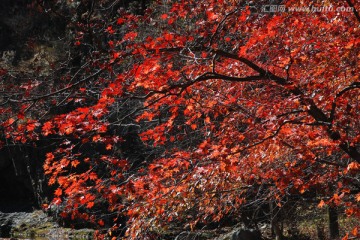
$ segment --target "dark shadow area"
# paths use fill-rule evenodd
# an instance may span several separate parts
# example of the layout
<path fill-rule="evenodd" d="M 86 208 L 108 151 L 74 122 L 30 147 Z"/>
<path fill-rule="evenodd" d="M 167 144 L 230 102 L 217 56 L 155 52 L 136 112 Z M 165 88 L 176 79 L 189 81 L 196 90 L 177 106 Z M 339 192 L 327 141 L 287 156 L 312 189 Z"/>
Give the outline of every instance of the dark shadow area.
<path fill-rule="evenodd" d="M 27 170 L 29 166 L 26 166 L 25 155 L 23 159 L 20 151 L 16 152 L 19 154 L 10 153 L 10 148 L 6 148 L 1 149 L 0 154 L 1 154 L 0 161 L 0 212 L 7 212 L 30 211 L 37 205 L 32 187 L 31 180 Z"/>

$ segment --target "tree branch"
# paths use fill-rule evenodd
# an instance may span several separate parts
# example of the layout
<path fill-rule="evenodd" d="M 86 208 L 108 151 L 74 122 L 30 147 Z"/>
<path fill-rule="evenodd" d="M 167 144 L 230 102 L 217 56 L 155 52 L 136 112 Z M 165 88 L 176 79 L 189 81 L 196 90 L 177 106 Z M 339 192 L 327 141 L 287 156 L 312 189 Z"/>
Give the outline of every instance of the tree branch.
<path fill-rule="evenodd" d="M 53 96 L 66 91 L 75 87 L 76 86 L 80 85 L 82 83 L 86 82 L 91 79 L 98 76 L 99 75 L 104 71 L 105 71 L 105 69 L 101 69 L 99 70 L 93 74 L 77 82 L 66 87 L 53 92 L 36 97 L 25 99 L 19 100 L 13 99 L 9 99 L 10 102 L 19 103 L 29 102 L 33 101 L 37 101 L 48 97 Z"/>
<path fill-rule="evenodd" d="M 346 0 L 346 1 L 350 7 L 352 7 L 353 12 L 357 19 L 360 24 L 360 16 L 356 9 L 354 5 L 351 1 L 352 0 Z"/>
<path fill-rule="evenodd" d="M 353 82 L 352 84 L 346 87 L 337 94 L 332 104 L 332 107 L 330 117 L 330 121 L 333 121 L 335 116 L 336 110 L 336 103 L 337 99 L 341 97 L 344 94 L 349 91 L 353 89 L 360 88 L 360 82 Z"/>

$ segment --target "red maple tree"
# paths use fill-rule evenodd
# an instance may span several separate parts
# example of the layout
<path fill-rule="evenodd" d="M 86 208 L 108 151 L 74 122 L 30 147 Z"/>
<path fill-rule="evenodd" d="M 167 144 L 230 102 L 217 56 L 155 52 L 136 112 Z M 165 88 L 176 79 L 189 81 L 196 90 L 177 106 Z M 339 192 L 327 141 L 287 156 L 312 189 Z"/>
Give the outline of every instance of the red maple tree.
<path fill-rule="evenodd" d="M 192 229 L 201 224 L 218 221 L 230 214 L 240 214 L 250 190 L 255 186 L 267 189 L 258 197 L 282 207 L 287 196 L 311 194 L 319 206 L 345 206 L 347 216 L 360 217 L 359 200 L 360 142 L 359 73 L 360 41 L 358 5 L 349 1 L 328 1 L 334 11 L 289 11 L 295 7 L 323 6 L 321 1 L 284 1 L 285 12 L 264 13 L 265 0 L 255 4 L 242 1 L 153 1 L 141 15 L 120 9 L 108 22 L 102 22 L 95 18 L 78 28 L 96 28 L 107 40 L 106 52 L 94 53 L 76 78 L 70 78 L 60 87 L 35 98 L 31 91 L 15 101 L 21 103 L 22 111 L 15 117 L 11 115 L 3 125 L 7 130 L 9 138 L 14 136 L 17 141 L 30 141 L 40 134 L 44 136 L 55 135 L 63 136 L 64 140 L 56 150 L 47 154 L 44 168 L 49 177 L 49 184 L 56 185 L 54 204 L 66 203 L 62 215 L 82 218 L 104 224 L 103 218 L 90 214 L 106 203 L 110 212 L 126 216 L 128 220 L 127 236 L 132 239 L 148 237 L 175 222 L 179 222 Z M 69 92 L 69 99 L 79 101 L 82 105 L 70 112 L 53 116 L 45 121 L 28 120 L 19 122 L 29 105 L 48 101 L 49 97 Z M 122 154 L 120 145 L 130 141 L 113 129 L 117 127 L 126 129 L 130 126 L 138 129 L 147 157 L 138 164 Z M 105 151 L 94 154 L 83 151 L 81 147 L 86 144 L 92 148 L 101 147 Z M 73 43 L 80 47 L 87 44 L 86 38 L 81 36 Z M 349 11 L 340 11 L 343 6 L 354 7 Z M 96 99 L 92 105 L 85 102 L 91 97 Z M 41 134 L 34 130 L 41 126 Z"/>

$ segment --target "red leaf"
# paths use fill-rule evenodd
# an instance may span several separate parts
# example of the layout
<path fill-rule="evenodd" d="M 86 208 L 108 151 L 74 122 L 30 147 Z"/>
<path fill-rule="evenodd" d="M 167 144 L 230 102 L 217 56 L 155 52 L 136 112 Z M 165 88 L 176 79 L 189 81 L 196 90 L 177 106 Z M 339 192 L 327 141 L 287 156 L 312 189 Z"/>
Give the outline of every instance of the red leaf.
<path fill-rule="evenodd" d="M 94 202 L 88 202 L 86 206 L 86 208 L 90 209 L 94 206 Z"/>
<path fill-rule="evenodd" d="M 100 226 L 104 226 L 104 222 L 101 218 L 98 222 L 98 223 Z"/>
<path fill-rule="evenodd" d="M 117 20 L 117 24 L 120 25 L 124 23 L 125 23 L 126 20 L 123 18 L 118 18 Z"/>
<path fill-rule="evenodd" d="M 124 41 L 128 40 L 132 41 L 133 40 L 136 38 L 138 34 L 135 32 L 130 32 L 126 34 L 125 34 L 123 38 Z"/>
<path fill-rule="evenodd" d="M 215 20 L 218 18 L 218 14 L 217 16 L 214 12 L 210 11 L 207 11 L 206 13 L 207 17 L 210 21 Z"/>
<path fill-rule="evenodd" d="M 98 177 L 96 173 L 92 172 L 89 174 L 89 176 L 90 180 L 94 180 L 98 179 Z"/>
<path fill-rule="evenodd" d="M 62 194 L 62 189 L 61 188 L 57 188 L 54 193 L 55 196 L 60 197 Z"/>
<path fill-rule="evenodd" d="M 170 41 L 174 39 L 174 36 L 170 33 L 165 33 L 164 35 L 164 39 L 168 41 Z"/>

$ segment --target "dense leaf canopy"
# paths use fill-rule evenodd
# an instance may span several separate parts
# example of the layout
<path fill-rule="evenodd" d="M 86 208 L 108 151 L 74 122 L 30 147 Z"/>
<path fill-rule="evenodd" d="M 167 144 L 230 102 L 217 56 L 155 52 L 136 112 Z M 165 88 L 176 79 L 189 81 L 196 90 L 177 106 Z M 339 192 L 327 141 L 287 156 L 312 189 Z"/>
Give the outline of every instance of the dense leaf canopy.
<path fill-rule="evenodd" d="M 54 204 L 64 204 L 62 216 L 78 217 L 104 225 L 103 216 L 94 214 L 105 204 L 113 217 L 126 216 L 128 220 L 127 236 L 132 239 L 149 237 L 152 233 L 165 229 L 173 223 L 180 223 L 192 229 L 197 225 L 217 221 L 229 215 L 241 214 L 241 207 L 249 202 L 248 196 L 255 186 L 262 191 L 255 196 L 258 201 L 274 201 L 280 208 L 287 197 L 311 195 L 316 205 L 345 206 L 346 215 L 360 217 L 360 93 L 359 65 L 360 51 L 359 6 L 348 1 L 282 1 L 286 11 L 263 12 L 267 1 L 184 1 L 153 1 L 140 14 L 119 8 L 115 12 L 111 1 L 99 1 L 93 11 L 76 22 L 76 37 L 71 44 L 83 51 L 83 63 L 77 72 L 66 72 L 58 82 L 43 81 L 40 85 L 33 81 L 21 86 L 21 94 L 9 95 L 4 98 L 1 112 L 6 118 L 2 124 L 7 139 L 14 141 L 34 141 L 39 138 L 58 136 L 59 144 L 53 152 L 47 153 L 44 168 L 50 184 L 56 186 Z M 72 101 L 76 103 L 76 108 L 63 114 L 46 114 L 50 107 Z M 129 132 L 136 132 L 133 144 L 139 145 L 128 155 L 122 146 L 130 143 Z M 332 5 L 332 11 L 306 11 L 306 6 L 319 7 Z M 1 70 L 0 75 L 7 77 L 7 70 Z M 95 153 L 87 148 L 102 149 Z"/>

